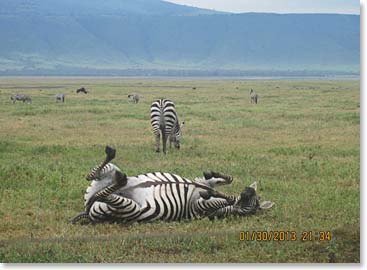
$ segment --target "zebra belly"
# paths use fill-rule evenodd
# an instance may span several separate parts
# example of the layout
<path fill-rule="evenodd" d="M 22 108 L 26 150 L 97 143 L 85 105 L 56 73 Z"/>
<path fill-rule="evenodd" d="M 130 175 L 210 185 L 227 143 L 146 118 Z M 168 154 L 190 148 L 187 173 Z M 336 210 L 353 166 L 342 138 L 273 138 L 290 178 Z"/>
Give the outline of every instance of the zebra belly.
<path fill-rule="evenodd" d="M 152 197 L 147 200 L 147 204 L 150 208 L 149 210 L 140 216 L 136 219 L 141 222 L 148 221 L 158 220 L 171 221 L 180 221 L 180 220 L 196 218 L 198 217 L 197 213 L 193 210 L 193 206 L 191 198 L 192 194 L 195 189 L 195 186 L 186 184 L 174 184 L 170 184 L 160 185 L 154 187 L 154 193 Z"/>
<path fill-rule="evenodd" d="M 90 217 L 94 220 L 98 220 L 102 221 L 113 220 L 123 222 L 126 220 L 142 222 L 155 220 L 174 221 L 178 221 L 186 219 L 199 218 L 202 214 L 196 207 L 196 202 L 200 197 L 198 193 L 203 189 L 197 187 L 189 180 L 173 174 L 156 172 L 154 173 L 149 173 L 128 178 L 127 184 L 112 195 L 109 202 L 102 202 L 98 201 L 94 203 L 90 211 Z M 127 201 L 132 202 L 136 207 L 134 214 L 130 213 L 130 209 L 125 209 Z M 96 181 L 92 186 L 96 186 L 100 182 Z M 92 193 L 90 190 L 87 194 Z M 123 198 L 127 198 L 124 202 Z"/>
<path fill-rule="evenodd" d="M 182 183 L 170 183 L 168 182 L 163 184 L 141 188 L 135 188 L 131 190 L 127 189 L 120 192 L 117 195 L 130 199 L 137 203 L 140 207 L 140 214 L 135 216 L 135 220 L 139 222 L 145 222 L 157 220 L 172 221 L 178 221 L 186 219 L 198 218 L 200 216 L 195 209 L 192 199 L 192 195 L 197 188 L 193 185 Z M 115 218 L 125 218 L 124 216 L 113 211 L 111 211 L 111 206 L 104 213 Z M 102 212 L 99 208 L 97 212 L 101 213 Z M 102 209 L 104 209 L 102 205 Z"/>

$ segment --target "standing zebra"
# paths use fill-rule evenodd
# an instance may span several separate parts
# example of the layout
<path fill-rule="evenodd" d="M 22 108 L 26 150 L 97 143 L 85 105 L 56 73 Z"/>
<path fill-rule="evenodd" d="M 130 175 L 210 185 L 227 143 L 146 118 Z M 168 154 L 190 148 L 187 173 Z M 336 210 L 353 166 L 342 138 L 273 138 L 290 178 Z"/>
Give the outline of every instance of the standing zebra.
<path fill-rule="evenodd" d="M 57 103 L 59 101 L 64 102 L 65 98 L 65 94 L 63 93 L 57 93 L 55 97 Z"/>
<path fill-rule="evenodd" d="M 13 105 L 17 100 L 19 101 L 23 101 L 23 103 L 27 102 L 28 103 L 32 103 L 32 101 L 31 97 L 26 95 L 17 93 L 18 94 L 15 94 L 11 96 L 11 101 L 12 99 Z"/>
<path fill-rule="evenodd" d="M 255 213 L 259 210 L 272 207 L 274 203 L 266 202 L 260 203 L 259 198 L 256 194 L 256 183 L 246 188 L 238 198 L 225 195 L 213 189 L 217 186 L 229 184 L 233 181 L 232 177 L 213 172 L 204 173 L 204 178 L 199 178 L 193 181 L 174 174 L 157 172 L 128 177 L 115 165 L 109 162 L 115 157 L 115 149 L 106 146 L 106 158 L 99 166 L 95 167 L 87 177 L 91 182 L 84 195 L 85 203 L 85 210 L 72 219 L 73 224 L 83 219 L 91 223 L 104 222 L 118 222 L 122 223 L 139 222 L 147 222 L 156 220 L 173 221 L 189 220 L 207 217 L 211 219 L 216 216 L 220 218 L 232 215 L 244 216 Z"/>
<path fill-rule="evenodd" d="M 128 97 L 132 102 L 137 104 L 139 102 L 140 98 L 139 94 L 137 93 L 131 93 L 133 94 L 129 94 Z"/>
<path fill-rule="evenodd" d="M 183 126 L 184 122 L 180 125 L 174 103 L 170 100 L 166 99 L 158 99 L 152 103 L 151 108 L 151 123 L 155 137 L 156 141 L 156 152 L 160 152 L 160 136 L 162 132 L 162 139 L 163 151 L 166 155 L 166 146 L 167 140 L 169 137 L 170 147 L 173 142 L 175 148 L 180 149 L 180 142 L 182 134 L 181 131 L 181 127 Z"/>
<path fill-rule="evenodd" d="M 250 97 L 251 103 L 253 103 L 257 104 L 258 102 L 258 95 L 252 88 L 250 91 Z"/>

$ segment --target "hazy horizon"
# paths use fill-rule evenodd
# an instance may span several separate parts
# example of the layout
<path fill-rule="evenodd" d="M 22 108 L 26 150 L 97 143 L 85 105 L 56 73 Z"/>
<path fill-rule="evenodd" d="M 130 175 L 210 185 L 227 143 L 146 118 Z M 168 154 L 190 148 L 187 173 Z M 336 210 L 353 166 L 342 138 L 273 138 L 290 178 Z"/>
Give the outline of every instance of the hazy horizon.
<path fill-rule="evenodd" d="M 326 13 L 349 14 L 360 15 L 360 2 L 355 0 L 311 0 L 255 0 L 257 1 L 249 0 L 165 0 L 163 1 L 184 5 L 195 7 L 227 12 L 238 13 L 254 12 L 267 13 Z"/>

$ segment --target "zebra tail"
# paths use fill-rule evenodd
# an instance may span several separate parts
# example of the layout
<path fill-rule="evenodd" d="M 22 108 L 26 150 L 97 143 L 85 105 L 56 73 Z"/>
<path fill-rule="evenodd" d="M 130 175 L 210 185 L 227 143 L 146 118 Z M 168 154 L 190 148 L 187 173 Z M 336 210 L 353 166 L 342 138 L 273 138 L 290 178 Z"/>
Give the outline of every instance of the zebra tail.
<path fill-rule="evenodd" d="M 75 224 L 80 221 L 84 221 L 81 223 L 84 224 L 92 223 L 92 221 L 89 216 L 89 214 L 85 212 L 81 212 L 81 213 L 77 215 L 72 219 L 71 220 L 70 222 L 73 224 Z"/>

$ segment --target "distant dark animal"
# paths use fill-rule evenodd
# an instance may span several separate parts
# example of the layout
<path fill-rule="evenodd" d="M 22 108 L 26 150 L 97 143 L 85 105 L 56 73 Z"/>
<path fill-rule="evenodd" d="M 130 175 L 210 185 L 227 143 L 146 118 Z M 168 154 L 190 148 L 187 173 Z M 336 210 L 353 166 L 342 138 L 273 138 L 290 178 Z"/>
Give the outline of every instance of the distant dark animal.
<path fill-rule="evenodd" d="M 32 101 L 31 97 L 26 95 L 17 93 L 18 94 L 15 94 L 11 96 L 11 100 L 13 101 L 13 105 L 17 100 L 19 101 L 23 101 L 23 103 L 27 102 L 28 103 L 32 103 Z"/>
<path fill-rule="evenodd" d="M 193 90 L 196 90 L 196 87 L 192 87 Z"/>
<path fill-rule="evenodd" d="M 252 88 L 250 91 L 250 97 L 251 103 L 253 103 L 257 104 L 258 102 L 258 95 Z"/>
<path fill-rule="evenodd" d="M 151 108 L 151 123 L 155 137 L 156 141 L 156 152 L 160 152 L 160 136 L 162 132 L 163 153 L 166 154 L 166 142 L 169 137 L 170 147 L 173 142 L 176 149 L 180 149 L 180 142 L 182 134 L 181 132 L 181 128 L 184 123 L 180 126 L 174 103 L 170 100 L 166 99 L 158 99 L 152 103 Z"/>
<path fill-rule="evenodd" d="M 82 93 L 86 94 L 89 92 L 83 87 L 78 89 L 77 88 L 76 93 Z"/>
<path fill-rule="evenodd" d="M 139 94 L 137 93 L 131 93 L 133 94 L 129 94 L 128 97 L 132 102 L 137 104 L 139 102 L 140 98 Z"/>
<path fill-rule="evenodd" d="M 57 103 L 58 102 L 61 101 L 59 102 L 64 102 L 65 100 L 65 94 L 63 93 L 60 93 L 56 94 L 55 98 Z"/>

